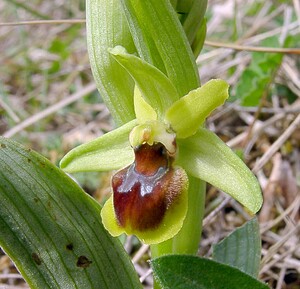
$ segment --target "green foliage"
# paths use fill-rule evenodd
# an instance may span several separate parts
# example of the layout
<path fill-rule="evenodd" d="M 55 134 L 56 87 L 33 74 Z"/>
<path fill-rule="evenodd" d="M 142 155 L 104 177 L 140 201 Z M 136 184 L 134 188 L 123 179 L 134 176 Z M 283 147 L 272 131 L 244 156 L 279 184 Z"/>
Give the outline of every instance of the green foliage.
<path fill-rule="evenodd" d="M 134 83 L 130 76 L 109 54 L 108 49 L 119 45 L 123 45 L 129 53 L 134 53 L 136 50 L 119 0 L 114 0 L 110 1 L 104 0 L 91 0 L 86 2 L 87 45 L 88 49 L 90 62 L 94 78 L 101 96 L 109 109 L 117 125 L 126 123 L 134 118 L 133 99 L 133 95 Z"/>
<path fill-rule="evenodd" d="M 206 18 L 203 18 L 203 19 L 199 28 L 197 32 L 194 40 L 191 46 L 195 58 L 197 58 L 201 51 L 203 47 L 205 40 L 206 36 L 207 24 Z"/>
<path fill-rule="evenodd" d="M 250 65 L 245 69 L 238 82 L 236 88 L 235 98 L 241 100 L 241 104 L 245 106 L 257 106 L 261 98 L 268 88 L 268 86 L 272 81 L 276 72 L 280 65 L 284 54 L 269 53 L 265 52 L 254 52 L 252 55 L 252 59 Z M 266 40 L 263 45 L 271 47 L 279 47 L 278 38 L 273 37 Z"/>
<path fill-rule="evenodd" d="M 60 70 L 62 61 L 66 60 L 69 57 L 70 53 L 69 49 L 68 48 L 69 44 L 59 39 L 54 39 L 51 44 L 49 48 L 49 52 L 56 54 L 58 59 L 52 62 L 51 66 L 48 71 L 49 74 L 52 74 L 57 72 Z"/>
<path fill-rule="evenodd" d="M 257 15 L 262 8 L 265 3 L 264 1 L 256 1 L 254 2 L 253 2 L 251 6 L 248 9 L 247 13 L 249 16 L 253 16 Z"/>
<path fill-rule="evenodd" d="M 235 267 L 244 272 L 256 278 L 258 277 L 259 267 L 260 263 L 261 249 L 261 242 L 260 235 L 259 226 L 257 218 L 254 218 L 241 227 L 237 229 L 222 241 L 213 247 L 213 260 Z"/>
<path fill-rule="evenodd" d="M 195 256 L 183 255 L 168 255 L 152 260 L 151 264 L 154 274 L 162 288 L 167 289 L 186 289 L 188 288 L 199 289 L 268 289 L 269 287 L 250 276 L 235 268 L 207 259 L 200 258 Z"/>
<path fill-rule="evenodd" d="M 277 84 L 276 87 L 276 94 L 281 97 L 286 98 L 289 104 L 291 104 L 295 102 L 298 98 L 298 96 L 286 86 L 284 85 Z"/>
<path fill-rule="evenodd" d="M 138 1 L 136 0 L 122 0 L 125 13 L 127 20 L 130 25 L 130 30 L 140 57 L 156 67 L 166 74 L 176 88 L 180 97 L 186 94 L 191 90 L 199 87 L 199 76 L 193 54 L 183 28 L 178 20 L 177 16 L 169 1 L 169 0 Z"/>
<path fill-rule="evenodd" d="M 100 218 L 100 207 L 95 201 L 82 191 L 79 186 L 61 171 L 44 158 L 33 151 L 24 148 L 13 142 L 0 137 L 0 197 L 1 201 L 0 220 L 0 245 L 14 262 L 31 288 L 117 288 L 140 288 L 140 284 L 129 258 L 122 247 L 118 240 L 112 238 L 103 227 Z"/>
<path fill-rule="evenodd" d="M 176 9 L 181 16 L 180 21 L 184 29 L 186 36 L 188 39 L 191 46 L 196 42 L 198 42 L 198 46 L 196 43 L 195 46 L 201 47 L 200 42 L 201 43 L 200 39 L 202 38 L 203 42 L 206 34 L 206 28 L 202 27 L 205 25 L 203 19 L 204 21 L 204 15 L 206 11 L 207 5 L 208 0 L 197 0 L 195 1 L 179 0 Z M 201 49 L 197 51 L 201 52 Z M 200 36 L 201 33 L 201 38 Z"/>

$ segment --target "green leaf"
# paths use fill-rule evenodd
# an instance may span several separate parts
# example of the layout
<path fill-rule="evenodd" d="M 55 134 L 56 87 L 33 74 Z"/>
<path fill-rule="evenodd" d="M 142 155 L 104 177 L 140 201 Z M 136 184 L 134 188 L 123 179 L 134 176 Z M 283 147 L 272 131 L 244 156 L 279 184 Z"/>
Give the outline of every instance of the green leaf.
<path fill-rule="evenodd" d="M 60 163 L 60 167 L 65 171 L 70 173 L 82 171 L 105 171 L 117 169 L 124 167 L 132 162 L 134 158 L 133 151 L 129 143 L 129 132 L 137 125 L 137 121 L 134 120 L 94 140 L 76 147 L 64 156 Z"/>
<path fill-rule="evenodd" d="M 0 245 L 13 261 L 31 288 L 43 289 L 52 288 L 92 288 L 117 288 L 142 288 L 131 263 L 118 240 L 111 237 L 102 226 L 99 204 L 82 191 L 80 187 L 65 174 L 40 155 L 28 149 L 25 149 L 15 142 L 0 138 L 0 198 L 1 202 L 0 217 Z"/>
<path fill-rule="evenodd" d="M 173 239 L 172 250 L 171 252 L 176 252 L 176 254 L 191 254 L 196 255 L 199 249 L 199 245 L 201 237 L 202 229 L 202 222 L 204 214 L 205 209 L 206 183 L 200 180 L 200 179 L 189 176 L 189 181 L 188 204 L 188 211 L 181 230 L 179 232 Z"/>
<path fill-rule="evenodd" d="M 170 2 L 174 9 L 176 8 L 178 0 L 170 0 Z"/>
<path fill-rule="evenodd" d="M 262 194 L 257 180 L 253 174 L 240 158 L 213 133 L 201 127 L 198 132 L 193 136 L 183 140 L 177 140 L 180 148 L 177 162 L 181 166 L 190 174 L 203 180 L 224 191 L 242 204 L 253 213 L 256 213 L 260 208 L 262 204 Z"/>
<path fill-rule="evenodd" d="M 213 246 L 213 259 L 218 262 L 223 263 L 235 267 L 244 272 L 250 275 L 255 278 L 259 277 L 258 276 L 260 263 L 261 253 L 261 241 L 258 220 L 257 222 L 257 218 L 253 218 L 241 227 L 237 229 L 227 237 L 219 243 Z"/>
<path fill-rule="evenodd" d="M 138 57 L 131 54 L 128 54 L 124 48 L 120 46 L 114 48 L 109 50 L 113 56 L 128 72 L 131 75 L 142 94 L 146 101 L 148 103 L 155 109 L 157 114 L 161 116 L 165 111 L 168 108 L 172 105 L 172 103 L 179 99 L 179 95 L 169 79 L 159 70 L 155 67 Z"/>
<path fill-rule="evenodd" d="M 101 96 L 108 107 L 118 126 L 135 118 L 133 103 L 133 97 L 134 83 L 128 73 L 108 54 L 108 49 L 117 45 L 123 45 L 131 53 L 135 52 L 135 48 L 121 4 L 119 0 L 113 0 L 109 1 L 103 0 L 87 0 L 86 7 L 87 44 L 91 66 L 94 78 Z"/>
<path fill-rule="evenodd" d="M 217 107 L 223 104 L 228 97 L 228 84 L 222 80 L 216 79 L 208 82 L 201 87 L 189 92 L 187 95 L 181 98 L 170 107 L 167 111 L 165 117 L 166 121 L 170 123 L 172 128 L 176 133 L 178 138 L 185 138 L 190 136 L 196 133 L 197 129 L 203 124 L 205 120 L 212 111 Z"/>
<path fill-rule="evenodd" d="M 207 6 L 207 0 L 196 0 L 192 1 L 182 0 L 177 4 L 177 10 L 182 13 L 183 13 L 181 18 L 180 20 L 190 44 L 191 45 L 192 45 L 195 39 L 200 27 L 204 17 Z M 204 36 L 206 33 L 205 31 Z"/>
<path fill-rule="evenodd" d="M 129 0 L 121 0 L 125 15 L 136 47 L 140 57 L 148 63 L 153 65 L 166 74 L 166 72 L 164 64 L 160 54 L 157 49 L 154 41 L 151 37 L 146 31 L 145 26 L 144 20 L 136 15 L 133 1 Z"/>
<path fill-rule="evenodd" d="M 168 77 L 176 88 L 180 97 L 186 94 L 191 90 L 200 86 L 198 71 L 188 40 L 176 14 L 169 0 L 154 0 L 150 1 L 130 0 L 121 0 L 125 9 L 125 14 L 128 21 L 132 35 L 140 56 L 150 63 L 154 65 L 163 72 L 166 72 Z M 164 69 L 158 61 L 150 61 L 150 55 L 159 54 L 164 64 Z M 146 49 L 148 57 L 144 57 Z"/>
<path fill-rule="evenodd" d="M 207 24 L 206 19 L 204 18 L 197 32 L 194 40 L 191 46 L 192 50 L 194 54 L 195 58 L 196 59 L 200 53 L 203 47 L 205 40 L 206 36 Z"/>
<path fill-rule="evenodd" d="M 276 72 L 279 67 L 281 63 L 283 58 L 283 54 L 255 52 L 252 55 L 252 59 L 250 65 L 246 68 L 241 76 L 236 88 L 236 98 L 241 100 L 241 104 L 245 106 L 257 106 L 260 100 L 268 86 L 272 82 Z M 278 47 L 279 45 L 277 37 L 273 37 L 264 41 L 262 45 L 267 46 L 274 47 Z"/>
<path fill-rule="evenodd" d="M 186 289 L 188 288 L 199 289 L 268 289 L 269 287 L 259 281 L 235 268 L 207 259 L 186 255 L 168 255 L 152 260 L 151 265 L 154 271 L 154 274 L 163 289 Z"/>

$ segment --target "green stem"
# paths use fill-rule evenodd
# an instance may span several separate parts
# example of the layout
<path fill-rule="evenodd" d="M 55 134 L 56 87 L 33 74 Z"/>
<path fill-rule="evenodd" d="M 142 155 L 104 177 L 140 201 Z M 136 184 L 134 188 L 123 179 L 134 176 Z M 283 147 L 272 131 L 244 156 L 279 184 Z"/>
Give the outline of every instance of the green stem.
<path fill-rule="evenodd" d="M 202 181 L 193 177 L 189 177 L 189 191 L 188 212 L 182 228 L 178 234 L 171 239 L 159 244 L 151 245 L 151 259 L 164 255 L 169 254 L 191 254 L 195 255 L 197 252 L 201 237 L 202 229 L 202 223 L 204 212 L 206 184 Z M 160 289 L 160 285 L 154 282 L 154 289 Z"/>

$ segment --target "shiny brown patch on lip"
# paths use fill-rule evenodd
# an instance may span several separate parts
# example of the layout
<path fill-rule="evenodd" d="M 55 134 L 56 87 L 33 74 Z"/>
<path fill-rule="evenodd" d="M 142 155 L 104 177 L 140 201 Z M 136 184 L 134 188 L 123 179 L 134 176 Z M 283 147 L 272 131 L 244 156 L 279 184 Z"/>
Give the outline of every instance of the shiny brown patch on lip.
<path fill-rule="evenodd" d="M 168 154 L 165 148 L 161 143 L 152 145 L 144 144 L 135 149 L 135 162 L 129 166 L 115 174 L 112 180 L 112 185 L 114 193 L 113 197 L 114 207 L 119 225 L 123 227 L 130 226 L 132 230 L 137 230 L 141 231 L 155 229 L 161 222 L 167 210 L 176 199 L 181 192 L 182 187 L 180 175 L 181 171 L 172 167 L 173 160 Z"/>

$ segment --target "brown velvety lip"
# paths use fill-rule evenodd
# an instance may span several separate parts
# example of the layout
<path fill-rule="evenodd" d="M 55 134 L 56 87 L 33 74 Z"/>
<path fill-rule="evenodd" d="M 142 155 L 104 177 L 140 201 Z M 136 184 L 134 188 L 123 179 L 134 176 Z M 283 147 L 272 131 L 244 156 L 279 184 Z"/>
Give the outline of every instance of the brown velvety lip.
<path fill-rule="evenodd" d="M 119 225 L 123 227 L 129 226 L 134 230 L 141 230 L 139 231 L 154 229 L 160 224 L 169 206 L 180 193 L 182 186 L 177 184 L 178 178 L 176 171 L 172 166 L 173 159 L 168 154 L 165 148 L 161 143 L 152 145 L 144 144 L 135 149 L 135 162 L 129 166 L 115 174 L 112 179 L 112 185 L 114 194 L 113 199 L 115 211 Z"/>

